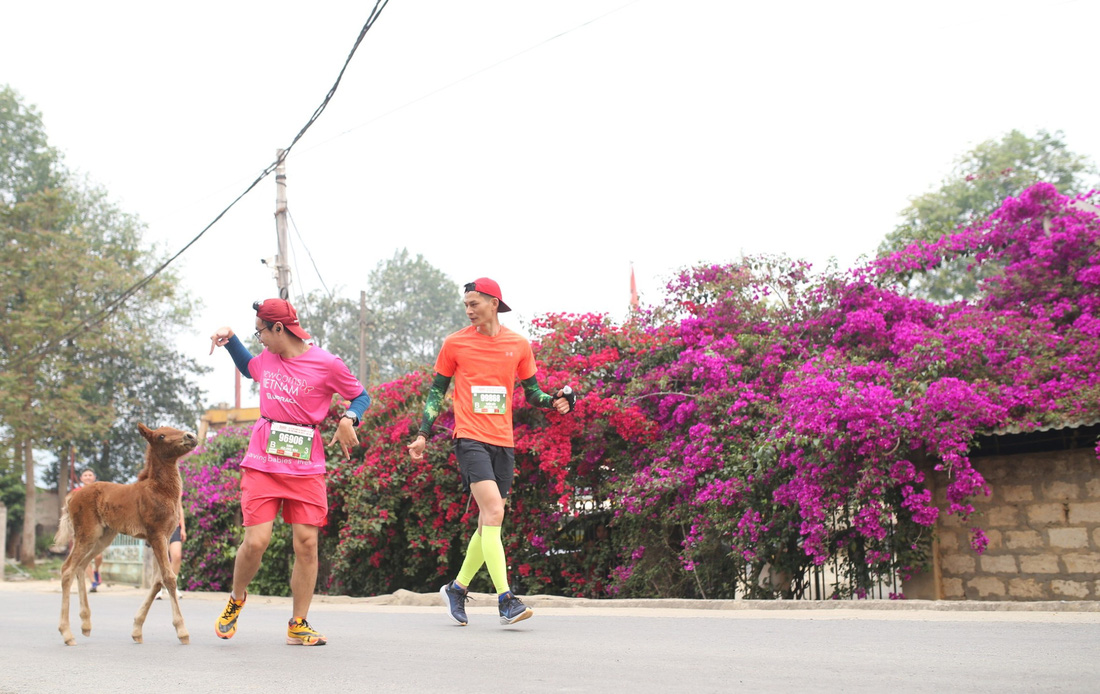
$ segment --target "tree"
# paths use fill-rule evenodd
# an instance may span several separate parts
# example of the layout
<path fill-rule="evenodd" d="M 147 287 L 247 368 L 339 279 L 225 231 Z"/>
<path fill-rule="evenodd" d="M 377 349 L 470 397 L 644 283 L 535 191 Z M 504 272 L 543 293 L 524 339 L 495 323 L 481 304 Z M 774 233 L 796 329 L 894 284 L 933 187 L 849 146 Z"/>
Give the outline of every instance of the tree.
<path fill-rule="evenodd" d="M 354 375 L 358 373 L 359 359 L 359 318 L 360 314 L 359 301 L 315 291 L 305 297 L 300 308 L 300 318 L 313 339 L 314 344 L 342 358 Z"/>
<path fill-rule="evenodd" d="M 158 263 L 141 243 L 141 222 L 112 205 L 103 190 L 73 180 L 49 146 L 36 113 L 5 88 L 0 132 L 16 134 L 0 142 L 0 160 L 6 167 L 0 174 L 0 261 L 0 390 L 0 435 L 10 441 L 14 459 L 22 460 L 26 493 L 21 561 L 34 563 L 35 449 L 55 450 L 63 459 L 72 445 L 85 450 L 124 435 L 134 438 L 132 418 L 167 412 L 192 421 L 198 406 L 198 391 L 187 378 L 197 367 L 169 347 L 173 326 L 186 321 L 192 307 L 170 272 L 161 273 L 116 309 L 104 312 L 103 308 L 149 274 Z M 101 465 L 100 472 L 117 471 L 119 478 L 135 474 L 141 455 Z"/>
<path fill-rule="evenodd" d="M 378 381 L 389 381 L 411 370 L 432 364 L 444 336 L 465 326 L 467 322 L 461 309 L 461 286 L 419 255 L 411 259 L 407 249 L 400 249 L 390 261 L 380 262 L 370 274 L 368 281 L 367 303 L 372 309 L 373 326 L 369 332 L 371 347 L 370 356 L 376 361 Z"/>
<path fill-rule="evenodd" d="M 23 462 L 26 493 L 23 540 L 21 560 L 33 565 L 35 548 L 34 535 L 35 482 L 33 450 L 34 442 L 53 436 L 71 440 L 85 426 L 94 426 L 80 410 L 75 381 L 67 377 L 72 371 L 72 363 L 64 358 L 74 350 L 63 345 L 53 345 L 62 330 L 75 322 L 80 296 L 72 291 L 72 280 L 60 269 L 77 267 L 85 259 L 95 259 L 80 251 L 77 237 L 58 231 L 61 222 L 72 209 L 55 191 L 44 191 L 8 207 L 0 208 L 0 238 L 4 247 L 0 276 L 0 321 L 4 326 L 0 339 L 0 357 L 4 366 L 0 376 L 0 389 L 8 395 L 0 403 L 0 419 L 10 433 L 15 457 Z M 88 268 L 93 275 L 103 271 L 100 267 Z"/>
<path fill-rule="evenodd" d="M 1062 194 L 1073 195 L 1089 190 L 1089 176 L 1096 175 L 1096 169 L 1087 158 L 1069 151 L 1060 132 L 1050 133 L 1042 129 L 1032 138 L 1014 129 L 999 140 L 987 140 L 959 158 L 952 172 L 942 183 L 939 189 L 917 197 L 900 213 L 904 221 L 888 234 L 878 249 L 879 258 L 899 251 L 917 241 L 931 242 L 956 233 L 960 228 L 992 212 L 1008 197 L 1017 195 L 1036 182 L 1052 183 Z M 940 302 L 975 297 L 980 278 L 999 272 L 1000 265 L 987 263 L 980 272 L 969 269 L 969 259 L 961 258 L 948 262 L 930 272 L 909 276 L 909 287 L 912 294 Z"/>
<path fill-rule="evenodd" d="M 365 351 L 367 362 L 367 385 L 389 381 L 412 370 L 432 365 L 444 336 L 464 326 L 466 322 L 460 309 L 461 287 L 420 255 L 412 259 L 406 249 L 401 249 L 389 260 L 379 262 L 368 278 Z M 359 372 L 360 309 L 358 300 L 344 299 L 313 292 L 303 302 L 303 322 L 318 345 L 342 357 L 354 374 Z"/>
<path fill-rule="evenodd" d="M 151 426 L 173 426 L 184 429 L 192 429 L 201 414 L 202 391 L 191 375 L 204 372 L 207 368 L 161 344 L 147 343 L 128 353 L 103 353 L 96 362 L 103 378 L 86 386 L 82 391 L 82 399 L 89 406 L 113 412 L 114 416 L 106 433 L 98 436 L 77 436 L 70 442 L 55 440 L 52 445 L 55 461 L 45 473 L 42 479 L 48 484 L 55 484 L 66 471 L 71 452 L 80 466 L 94 469 L 99 479 L 106 481 L 128 481 L 136 475 L 143 460 L 145 441 L 134 434 L 136 423 L 141 422 Z M 154 368 L 132 368 L 140 364 Z M 171 365 L 170 369 L 156 365 Z M 104 389 L 103 383 L 112 384 Z"/>
<path fill-rule="evenodd" d="M 22 523 L 25 496 L 25 488 L 23 483 L 20 461 L 12 460 L 11 451 L 0 447 L 0 501 L 7 506 L 8 528 L 14 528 Z M 6 532 L 7 528 L 0 528 L 0 532 Z M 4 556 L 0 556 L 0 561 L 4 560 Z"/>
<path fill-rule="evenodd" d="M 24 106 L 15 91 L 6 85 L 0 87 L 0 202 L 10 204 L 22 200 L 28 195 L 47 188 L 55 188 L 60 185 L 63 175 L 60 165 L 61 157 L 47 142 L 40 115 L 33 106 Z"/>
<path fill-rule="evenodd" d="M 112 319 L 113 330 L 106 338 L 104 350 L 80 354 L 84 369 L 94 371 L 99 377 L 88 382 L 80 394 L 84 405 L 114 413 L 105 436 L 75 438 L 71 443 L 80 458 L 95 469 L 100 480 L 125 481 L 134 477 L 142 465 L 146 441 L 134 431 L 138 420 L 152 427 L 167 425 L 185 429 L 193 428 L 201 413 L 202 391 L 193 377 L 210 369 L 173 349 L 170 339 L 174 327 L 189 324 L 193 306 L 189 298 L 176 290 L 178 278 L 169 270 L 158 276 L 157 281 L 133 298 Z M 76 223 L 99 252 L 107 252 L 114 261 L 123 263 L 131 279 L 143 277 L 154 268 L 153 252 L 140 250 L 143 225 L 138 218 L 117 208 L 102 189 L 90 187 L 73 190 L 78 199 Z M 65 459 L 66 441 L 55 447 L 58 462 Z M 55 480 L 59 473 L 57 464 L 44 476 L 47 482 Z M 121 249 L 135 249 L 132 254 L 124 254 Z"/>

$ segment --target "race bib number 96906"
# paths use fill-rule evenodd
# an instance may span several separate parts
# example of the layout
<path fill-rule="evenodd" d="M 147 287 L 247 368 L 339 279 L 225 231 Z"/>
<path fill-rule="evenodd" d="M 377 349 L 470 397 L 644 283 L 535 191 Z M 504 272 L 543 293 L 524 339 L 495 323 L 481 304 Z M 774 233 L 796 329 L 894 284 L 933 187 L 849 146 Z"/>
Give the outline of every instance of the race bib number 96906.
<path fill-rule="evenodd" d="M 267 449 L 268 454 L 300 459 L 309 459 L 312 453 L 313 437 L 316 432 L 313 428 L 278 422 L 273 422 L 270 430 Z"/>

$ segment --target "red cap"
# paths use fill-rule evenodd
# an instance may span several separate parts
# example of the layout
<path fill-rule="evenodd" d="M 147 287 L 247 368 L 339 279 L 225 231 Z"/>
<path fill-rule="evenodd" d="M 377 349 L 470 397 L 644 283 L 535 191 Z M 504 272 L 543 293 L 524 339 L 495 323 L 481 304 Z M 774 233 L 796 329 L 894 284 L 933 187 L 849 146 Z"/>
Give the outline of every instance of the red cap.
<path fill-rule="evenodd" d="M 506 304 L 502 298 L 500 287 L 496 281 L 488 278 L 479 278 L 473 282 L 466 284 L 465 291 L 475 291 L 495 298 L 499 300 L 498 313 L 507 312 L 511 311 L 510 307 Z"/>
<path fill-rule="evenodd" d="M 257 315 L 262 320 L 273 323 L 281 323 L 292 334 L 304 340 L 312 338 L 299 324 L 296 310 L 288 301 L 276 298 L 271 298 L 258 303 L 255 307 Z"/>

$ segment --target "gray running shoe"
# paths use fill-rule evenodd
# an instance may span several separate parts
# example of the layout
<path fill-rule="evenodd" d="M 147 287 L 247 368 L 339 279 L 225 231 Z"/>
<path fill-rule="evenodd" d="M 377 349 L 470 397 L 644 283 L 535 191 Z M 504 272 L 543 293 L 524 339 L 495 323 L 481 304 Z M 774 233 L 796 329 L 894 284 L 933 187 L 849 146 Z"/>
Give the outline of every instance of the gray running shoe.
<path fill-rule="evenodd" d="M 498 606 L 501 624 L 508 625 L 527 619 L 533 616 L 533 611 L 522 603 L 513 593 L 509 591 L 499 597 Z"/>
<path fill-rule="evenodd" d="M 460 625 L 464 626 L 468 624 L 468 620 L 465 610 L 465 602 L 470 599 L 467 590 L 460 589 L 451 582 L 441 587 L 439 591 L 449 612 L 450 617 Z"/>

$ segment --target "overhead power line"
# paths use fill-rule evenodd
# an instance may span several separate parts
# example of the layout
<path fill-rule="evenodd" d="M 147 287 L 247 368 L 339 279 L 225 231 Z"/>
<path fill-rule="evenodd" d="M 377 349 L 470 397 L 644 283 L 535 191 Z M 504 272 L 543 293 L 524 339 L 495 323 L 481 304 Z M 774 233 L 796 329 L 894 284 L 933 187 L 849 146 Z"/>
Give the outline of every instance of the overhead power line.
<path fill-rule="evenodd" d="M 42 346 L 37 351 L 9 364 L 9 368 L 16 369 L 27 359 L 40 354 L 67 340 L 73 339 L 85 330 L 101 323 L 120 308 L 131 297 L 140 291 L 192 246 L 231 209 L 263 180 L 273 172 L 280 162 L 318 119 L 334 96 L 347 68 L 361 43 L 390 0 L 377 0 L 351 49 L 335 81 L 321 103 L 303 126 L 294 137 L 289 145 L 283 149 L 282 156 L 269 164 L 245 190 L 241 193 L 192 239 L 177 252 L 160 264 L 157 268 L 122 292 L 90 317 Z"/>
<path fill-rule="evenodd" d="M 393 108 L 368 120 L 314 145 L 304 151 L 309 152 L 391 115 L 440 93 L 450 89 L 479 75 L 518 58 L 556 40 L 608 17 L 640 2 L 640 0 L 631 0 L 626 3 L 538 42 L 518 52 L 476 70 L 462 77 Z"/>
<path fill-rule="evenodd" d="M 287 213 L 292 227 L 308 257 L 320 283 L 330 298 L 334 299 L 334 293 L 328 288 L 314 259 L 311 252 L 306 244 L 299 231 L 294 220 L 292 212 L 288 208 Z"/>

